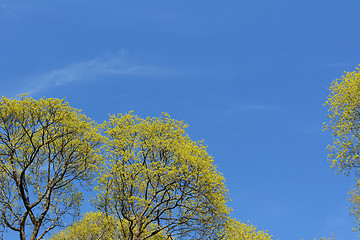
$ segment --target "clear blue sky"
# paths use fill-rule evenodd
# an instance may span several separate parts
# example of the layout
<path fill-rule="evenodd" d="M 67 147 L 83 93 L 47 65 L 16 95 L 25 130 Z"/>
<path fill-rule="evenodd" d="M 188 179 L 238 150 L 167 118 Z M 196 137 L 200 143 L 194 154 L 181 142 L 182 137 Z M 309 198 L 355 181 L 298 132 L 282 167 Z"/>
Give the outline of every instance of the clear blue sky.
<path fill-rule="evenodd" d="M 8 1 L 0 0 L 0 93 L 10 98 L 28 91 L 33 98 L 47 97 L 66 98 L 71 106 L 82 109 L 86 115 L 99 122 L 106 120 L 109 114 L 124 113 L 132 110 L 141 117 L 157 116 L 166 111 L 174 118 L 185 121 L 189 126 L 188 133 L 193 140 L 204 139 L 220 170 L 224 174 L 231 198 L 232 216 L 266 229 L 278 240 L 307 240 L 332 233 L 343 240 L 354 240 L 358 234 L 352 232 L 353 220 L 348 211 L 347 193 L 353 183 L 352 178 L 336 174 L 328 167 L 326 146 L 331 140 L 329 134 L 321 131 L 323 122 L 327 120 L 324 104 L 332 80 L 341 76 L 344 71 L 353 71 L 360 62 L 360 1 L 303 0 L 299 1 L 260 0 L 216 1 L 195 0 L 169 1 L 63 1 Z M 92 210 L 85 206 L 84 212 Z"/>

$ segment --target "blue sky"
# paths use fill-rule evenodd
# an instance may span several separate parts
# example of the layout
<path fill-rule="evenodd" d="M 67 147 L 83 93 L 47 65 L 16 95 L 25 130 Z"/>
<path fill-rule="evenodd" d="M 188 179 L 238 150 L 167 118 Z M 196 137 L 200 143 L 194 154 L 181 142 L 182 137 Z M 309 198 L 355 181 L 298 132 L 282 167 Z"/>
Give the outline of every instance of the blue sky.
<path fill-rule="evenodd" d="M 109 114 L 124 113 L 132 110 L 141 117 L 157 116 L 166 111 L 174 118 L 189 123 L 188 133 L 193 140 L 204 140 L 220 171 L 224 174 L 231 198 L 232 216 L 243 221 L 249 221 L 261 229 L 267 229 L 279 240 L 309 239 L 332 233 L 343 240 L 355 239 L 359 234 L 352 232 L 353 220 L 348 211 L 347 193 L 353 184 L 352 177 L 347 177 L 330 170 L 326 157 L 326 145 L 331 142 L 330 134 L 321 131 L 327 112 L 323 105 L 329 93 L 328 89 L 333 79 L 338 78 L 346 71 L 353 71 L 360 62 L 359 1 L 306 0 L 302 1 L 259 0 L 249 1 L 159 1 L 8 1 L 0 0 L 0 94 L 10 98 L 28 91 L 33 98 L 48 97 L 66 98 L 70 105 L 83 110 L 86 115 L 99 122 L 106 120 Z M 85 206 L 84 212 L 93 210 Z"/>

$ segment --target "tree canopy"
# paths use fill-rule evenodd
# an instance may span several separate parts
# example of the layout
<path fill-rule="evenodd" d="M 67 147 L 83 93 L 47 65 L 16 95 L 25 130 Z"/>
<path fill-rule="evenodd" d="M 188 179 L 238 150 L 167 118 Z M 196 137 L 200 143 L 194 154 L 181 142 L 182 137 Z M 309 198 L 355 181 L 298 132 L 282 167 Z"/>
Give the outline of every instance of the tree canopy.
<path fill-rule="evenodd" d="M 51 237 L 50 240 L 100 240 L 98 239 L 107 240 L 116 240 L 120 239 L 117 232 L 118 225 L 115 219 L 100 212 L 87 212 L 80 221 L 76 222 L 63 231 L 56 234 Z"/>
<path fill-rule="evenodd" d="M 328 157 L 331 163 L 331 167 L 336 169 L 341 172 L 348 174 L 353 173 L 358 177 L 360 173 L 360 135 L 359 131 L 360 127 L 360 78 L 359 67 L 356 71 L 348 72 L 339 79 L 334 80 L 330 88 L 331 92 L 326 103 L 329 113 L 328 115 L 330 120 L 328 124 L 325 124 L 325 129 L 329 129 L 332 133 L 333 137 L 333 144 L 328 147 L 329 151 L 329 155 Z"/>
<path fill-rule="evenodd" d="M 0 101 L 0 182 L 0 225 L 3 231 L 12 230 L 18 232 L 21 240 L 29 239 L 34 240 L 43 239 L 47 233 L 57 230 L 50 240 L 82 239 L 87 240 L 103 239 L 110 240 L 126 239 L 130 240 L 201 239 L 241 239 L 272 240 L 266 231 L 259 231 L 252 225 L 239 222 L 229 216 L 231 210 L 227 205 L 229 199 L 224 177 L 219 172 L 203 141 L 192 141 L 186 133 L 187 125 L 164 114 L 160 117 L 143 119 L 131 113 L 110 116 L 109 120 L 100 125 L 92 121 L 78 110 L 69 106 L 65 100 L 53 98 L 36 100 L 23 95 L 20 100 L 3 98 Z M 80 185 L 94 187 L 98 195 L 91 200 L 98 211 L 87 213 L 62 231 L 57 231 L 62 227 L 66 227 L 65 216 L 80 217 L 80 204 L 84 198 L 79 190 Z"/>
<path fill-rule="evenodd" d="M 89 212 L 84 215 L 82 219 L 76 222 L 63 231 L 56 234 L 51 237 L 50 240 L 100 240 L 98 239 L 107 240 L 117 240 L 126 239 L 121 230 L 122 226 L 117 219 L 113 217 L 100 212 Z M 223 229 L 224 233 L 221 239 L 228 240 L 273 240 L 273 237 L 266 231 L 256 230 L 258 228 L 249 223 L 243 223 L 235 219 L 229 218 L 225 228 Z M 178 239 L 176 238 L 170 238 L 169 236 L 165 236 L 164 232 L 161 232 L 147 239 L 155 240 Z M 149 233 L 153 230 L 150 228 L 149 230 L 145 230 L 145 233 Z M 320 238 L 320 240 L 326 240 L 329 238 Z"/>
<path fill-rule="evenodd" d="M 69 214 L 78 215 L 82 194 L 77 189 L 75 181 L 90 181 L 96 162 L 96 147 L 100 143 L 101 137 L 91 121 L 77 110 L 69 106 L 64 100 L 54 99 L 44 99 L 36 100 L 23 96 L 21 100 L 9 99 L 3 97 L 0 101 L 0 179 L 2 183 L 0 187 L 0 220 L 3 227 L 19 232 L 20 239 L 25 240 L 29 234 L 31 240 L 40 239 L 49 231 L 57 226 L 61 226 L 64 215 Z"/>
<path fill-rule="evenodd" d="M 111 116 L 109 120 L 102 125 L 103 131 L 107 138 L 106 149 L 106 164 L 100 169 L 97 189 L 99 193 L 95 201 L 100 210 L 110 215 L 117 216 L 120 223 L 125 225 L 120 229 L 128 229 L 123 232 L 124 239 L 147 239 L 155 235 L 159 232 L 164 232 L 167 237 L 192 237 L 192 239 L 218 239 L 226 221 L 230 210 L 226 205 L 228 198 L 223 176 L 217 171 L 212 158 L 207 152 L 202 142 L 193 142 L 185 133 L 186 125 L 179 121 L 174 120 L 165 114 L 159 118 L 151 118 L 143 119 L 131 114 Z"/>
<path fill-rule="evenodd" d="M 128 231 L 125 229 L 121 229 L 122 226 L 117 219 L 112 216 L 105 214 L 101 212 L 87 212 L 80 221 L 75 222 L 70 226 L 64 230 L 53 235 L 50 240 L 109 240 L 120 240 L 124 239 L 123 231 Z M 149 239 L 154 240 L 164 240 L 166 239 L 162 232 L 160 232 Z"/>
<path fill-rule="evenodd" d="M 239 240 L 272 240 L 273 236 L 268 234 L 268 232 L 266 231 L 257 230 L 257 227 L 252 225 L 253 224 L 247 223 L 248 224 L 235 220 L 237 219 L 229 219 L 227 226 L 225 229 L 225 234 L 224 239 Z"/>
<path fill-rule="evenodd" d="M 360 185 L 360 104 L 360 68 L 356 68 L 356 71 L 351 72 L 347 72 L 339 79 L 334 80 L 331 85 L 330 90 L 331 92 L 325 104 L 328 108 L 329 123 L 325 124 L 324 128 L 331 131 L 333 138 L 333 143 L 328 146 L 329 153 L 328 158 L 332 168 L 347 175 L 354 175 L 356 182 L 356 186 L 350 193 L 350 201 L 352 205 L 350 209 L 351 213 L 355 218 L 356 224 L 356 229 L 359 230 L 360 222 L 360 193 L 359 189 Z"/>

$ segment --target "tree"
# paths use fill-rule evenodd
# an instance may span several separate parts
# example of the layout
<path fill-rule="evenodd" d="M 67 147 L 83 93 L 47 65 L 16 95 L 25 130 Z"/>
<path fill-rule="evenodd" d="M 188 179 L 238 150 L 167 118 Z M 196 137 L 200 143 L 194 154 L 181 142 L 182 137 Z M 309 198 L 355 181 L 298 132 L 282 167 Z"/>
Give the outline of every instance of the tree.
<path fill-rule="evenodd" d="M 97 162 L 96 147 L 101 143 L 101 136 L 96 129 L 94 124 L 78 110 L 71 107 L 64 100 L 54 99 L 45 99 L 35 100 L 22 95 L 22 100 L 8 99 L 4 97 L 0 101 L 0 182 L 0 219 L 2 226 L 6 229 L 10 229 L 18 232 L 21 240 L 25 240 L 28 234 L 31 240 L 40 239 L 53 228 L 62 225 L 63 217 L 68 214 L 77 216 L 82 198 L 82 194 L 77 189 L 76 181 L 83 183 L 90 181 Z M 29 234 L 25 233 L 29 230 Z"/>
<path fill-rule="evenodd" d="M 117 219 L 111 216 L 107 215 L 101 212 L 87 212 L 81 220 L 74 223 L 63 231 L 56 234 L 51 237 L 50 240 L 119 240 L 124 239 L 122 233 L 120 229 L 121 225 Z M 153 240 L 166 240 L 165 236 L 161 233 L 160 233 L 150 239 Z"/>
<path fill-rule="evenodd" d="M 122 235 L 121 226 L 118 220 L 101 212 L 87 212 L 80 221 L 76 222 L 63 231 L 60 232 L 52 236 L 49 240 L 119 240 L 123 239 L 127 236 Z M 229 218 L 224 229 L 223 239 L 230 240 L 271 240 L 274 238 L 266 231 L 257 230 L 257 227 L 247 223 L 243 223 L 234 219 Z M 166 237 L 163 233 L 159 233 L 149 238 L 152 240 L 161 240 L 172 239 Z M 320 238 L 320 240 L 326 240 L 329 238 Z M 149 233 L 149 229 L 144 232 Z"/>
<path fill-rule="evenodd" d="M 225 235 L 224 239 L 239 240 L 272 240 L 274 236 L 270 235 L 269 235 L 267 231 L 258 231 L 256 226 L 251 225 L 253 224 L 248 224 L 240 222 L 235 219 L 229 219 L 227 226 L 225 230 Z"/>
<path fill-rule="evenodd" d="M 359 231 L 360 221 L 360 196 L 359 192 L 360 160 L 360 72 L 360 68 L 356 68 L 356 71 L 346 73 L 339 79 L 334 80 L 330 88 L 331 92 L 327 100 L 325 105 L 329 107 L 329 123 L 324 125 L 324 128 L 329 130 L 332 132 L 333 140 L 333 144 L 328 146 L 329 153 L 328 158 L 331 164 L 331 168 L 335 168 L 338 172 L 342 172 L 346 175 L 354 174 L 357 185 L 351 193 L 350 191 L 351 213 L 354 216 L 357 223 L 357 228 Z"/>
<path fill-rule="evenodd" d="M 329 151 L 328 157 L 331 163 L 331 167 L 348 175 L 353 171 L 357 177 L 360 173 L 359 169 L 360 167 L 360 120 L 360 75 L 359 68 L 356 67 L 357 71 L 347 73 L 339 79 L 334 80 L 330 88 L 331 92 L 325 104 L 329 107 L 329 112 L 328 116 L 330 120 L 329 124 L 325 124 L 325 129 L 331 130 L 333 137 L 333 144 L 328 147 Z"/>
<path fill-rule="evenodd" d="M 99 193 L 95 202 L 100 211 L 110 215 L 116 216 L 122 226 L 121 229 L 125 239 L 133 240 L 148 239 L 162 232 L 170 239 L 188 237 L 195 239 L 218 239 L 224 227 L 230 210 L 226 205 L 228 199 L 227 190 L 224 184 L 224 179 L 214 166 L 212 157 L 208 154 L 202 142 L 193 142 L 185 133 L 186 125 L 182 122 L 171 119 L 166 113 L 159 118 L 152 118 L 142 119 L 130 113 L 125 115 L 111 116 L 108 122 L 102 124 L 103 131 L 107 138 L 105 155 L 106 163 L 99 171 L 98 184 L 97 189 Z"/>
<path fill-rule="evenodd" d="M 51 237 L 50 240 L 111 240 L 119 240 L 117 229 L 117 223 L 115 219 L 100 212 L 87 212 L 80 221 L 76 222 L 63 231 L 56 234 Z"/>

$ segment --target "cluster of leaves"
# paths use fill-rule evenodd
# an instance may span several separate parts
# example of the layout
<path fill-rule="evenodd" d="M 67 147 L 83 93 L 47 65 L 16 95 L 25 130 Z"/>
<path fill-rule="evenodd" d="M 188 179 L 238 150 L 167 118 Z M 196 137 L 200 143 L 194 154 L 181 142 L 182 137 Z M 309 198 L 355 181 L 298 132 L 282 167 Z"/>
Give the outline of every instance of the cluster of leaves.
<path fill-rule="evenodd" d="M 211 157 L 207 152 L 205 146 L 200 142 L 193 142 L 185 133 L 186 125 L 179 121 L 174 120 L 165 114 L 160 118 L 149 118 L 145 120 L 131 114 L 120 115 L 116 116 L 111 116 L 110 120 L 101 126 L 108 140 L 106 144 L 106 156 L 107 162 L 101 167 L 99 177 L 97 189 L 99 194 L 95 201 L 99 209 L 106 213 L 116 216 L 128 226 L 129 234 L 136 239 L 146 239 L 162 231 L 166 231 L 166 235 L 173 237 L 179 237 L 190 236 L 194 239 L 205 239 L 209 236 L 215 236 L 222 229 L 230 210 L 226 205 L 228 198 L 222 175 L 216 170 Z M 142 234 L 152 225 L 152 230 L 146 236 Z"/>
<path fill-rule="evenodd" d="M 261 231 L 257 230 L 257 227 L 249 223 L 243 223 L 234 219 L 229 219 L 227 228 L 225 230 L 225 235 L 224 239 L 239 240 L 272 240 L 274 236 L 270 235 L 269 235 L 267 231 Z"/>
<path fill-rule="evenodd" d="M 333 141 L 332 145 L 328 146 L 329 153 L 328 158 L 331 164 L 331 167 L 347 175 L 353 174 L 355 176 L 356 186 L 350 193 L 350 198 L 351 206 L 350 210 L 355 219 L 356 225 L 354 230 L 360 230 L 360 175 L 360 68 L 356 68 L 356 71 L 351 72 L 347 72 L 339 79 L 334 80 L 330 88 L 331 92 L 325 105 L 327 105 L 329 113 L 328 114 L 330 120 L 328 124 L 324 124 L 324 128 L 332 131 Z"/>
<path fill-rule="evenodd" d="M 89 212 L 84 215 L 82 219 L 66 229 L 52 236 L 50 240 L 91 240 L 96 240 L 100 239 L 105 240 L 117 240 L 126 239 L 122 232 L 127 229 L 123 229 L 125 223 L 120 224 L 118 220 L 111 216 L 108 216 L 100 212 Z M 266 232 L 268 231 L 258 231 L 256 227 L 248 223 L 243 223 L 234 219 L 228 218 L 227 227 L 224 229 L 223 236 L 217 239 L 236 240 L 271 240 L 274 238 Z M 165 234 L 165 232 L 159 232 L 159 233 L 147 239 L 156 240 L 179 239 L 175 237 L 170 237 Z M 144 231 L 147 233 L 153 230 L 151 228 Z M 320 240 L 331 240 L 332 239 L 320 238 Z"/>
<path fill-rule="evenodd" d="M 211 157 L 202 142 L 193 142 L 185 133 L 186 126 L 182 122 L 173 120 L 166 114 L 159 118 L 142 119 L 131 114 L 112 116 L 100 126 L 104 139 L 102 153 L 104 160 L 99 168 L 98 183 L 96 189 L 99 193 L 93 202 L 101 212 L 86 214 L 83 219 L 58 234 L 53 236 L 51 240 L 68 239 L 171 239 L 209 239 L 270 240 L 274 238 L 265 231 L 258 231 L 256 227 L 250 224 L 243 223 L 229 217 L 230 210 L 225 203 L 229 200 L 222 175 L 218 173 Z M 329 153 L 328 157 L 332 168 L 347 175 L 354 174 L 357 185 L 350 193 L 351 212 L 357 222 L 356 229 L 360 231 L 360 93 L 360 68 L 353 72 L 348 72 L 339 79 L 334 80 L 330 89 L 331 93 L 325 105 L 329 107 L 329 123 L 323 126 L 332 132 L 333 144 L 328 147 Z M 320 240 L 335 240 L 333 234 L 330 238 L 320 237 Z M 8 162 L 4 161 L 4 169 L 12 165 Z M 8 180 L 2 172 L 5 183 Z"/>
<path fill-rule="evenodd" d="M 96 148 L 100 142 L 101 136 L 94 127 L 96 125 L 77 110 L 69 106 L 64 100 L 54 99 L 44 99 L 36 100 L 24 97 L 20 100 L 8 99 L 4 97 L 0 100 L 0 182 L 0 215 L 2 227 L 19 232 L 20 238 L 24 240 L 26 236 L 25 231 L 26 225 L 31 227 L 31 239 L 41 238 L 52 229 L 62 225 L 62 217 L 67 214 L 78 215 L 82 194 L 78 192 L 75 182 L 77 180 L 84 182 L 91 180 L 92 172 L 97 163 Z M 40 229 L 44 230 L 39 234 Z"/>
<path fill-rule="evenodd" d="M 339 79 L 334 80 L 330 88 L 331 93 L 325 103 L 328 107 L 329 112 L 328 116 L 330 120 L 329 123 L 324 125 L 324 127 L 332 132 L 333 138 L 333 144 L 328 147 L 329 151 L 329 155 L 328 157 L 331 162 L 331 167 L 348 175 L 352 172 L 358 177 L 360 173 L 360 135 L 359 131 L 360 123 L 360 77 L 359 68 L 355 71 L 346 73 Z"/>
<path fill-rule="evenodd" d="M 123 236 L 123 231 L 127 231 L 126 229 L 122 229 L 125 223 L 120 223 L 117 219 L 112 216 L 107 215 L 101 212 L 89 212 L 84 215 L 82 219 L 74 223 L 63 231 L 59 232 L 51 237 L 50 240 L 108 240 L 117 240 L 126 239 L 124 235 Z M 167 239 L 163 233 L 164 232 L 160 232 L 149 239 L 156 240 L 163 240 Z"/>
<path fill-rule="evenodd" d="M 228 191 L 224 183 L 224 178 L 218 171 L 202 142 L 193 142 L 185 132 L 187 126 L 182 122 L 171 119 L 169 115 L 164 114 L 159 118 L 142 119 L 131 113 L 114 116 L 100 125 L 93 122 L 78 110 L 71 107 L 62 99 L 43 99 L 37 100 L 23 96 L 21 100 L 2 98 L 0 102 L 0 182 L 0 223 L 4 230 L 18 231 L 21 240 L 28 238 L 32 240 L 41 239 L 51 230 L 64 225 L 63 220 L 66 215 L 79 216 L 79 208 L 83 199 L 82 194 L 78 188 L 79 184 L 93 186 L 98 192 L 98 196 L 92 200 L 98 211 L 85 214 L 82 219 L 74 223 L 63 231 L 52 236 L 52 240 L 69 239 L 127 239 L 131 240 L 196 239 L 248 239 L 269 240 L 273 238 L 265 232 L 256 230 L 254 226 L 231 220 L 229 214 L 231 209 L 227 207 Z"/>
<path fill-rule="evenodd" d="M 118 225 L 115 219 L 100 212 L 90 212 L 85 214 L 81 220 L 68 227 L 68 228 L 52 236 L 50 240 L 96 240 L 100 239 L 107 240 L 116 240 L 118 235 L 117 230 Z"/>

